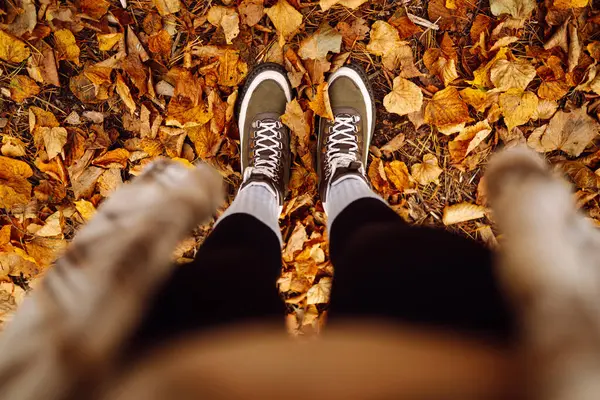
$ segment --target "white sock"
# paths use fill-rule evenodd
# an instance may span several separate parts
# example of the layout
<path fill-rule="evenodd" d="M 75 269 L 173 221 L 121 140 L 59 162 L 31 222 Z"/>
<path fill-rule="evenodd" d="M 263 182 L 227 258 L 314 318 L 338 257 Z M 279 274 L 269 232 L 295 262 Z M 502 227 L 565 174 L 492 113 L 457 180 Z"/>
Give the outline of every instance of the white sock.
<path fill-rule="evenodd" d="M 325 212 L 328 218 L 327 227 L 328 232 L 331 232 L 331 227 L 336 217 L 347 207 L 353 202 L 362 198 L 372 198 L 377 199 L 385 203 L 383 199 L 373 191 L 365 181 L 357 176 L 349 175 L 339 179 L 330 185 L 327 195 L 327 201 L 323 204 Z"/>
<path fill-rule="evenodd" d="M 276 234 L 281 245 L 283 245 L 283 242 L 278 220 L 281 212 L 281 208 L 278 203 L 276 195 L 268 185 L 263 183 L 253 183 L 240 190 L 234 200 L 229 207 L 220 217 L 215 224 L 215 226 L 221 221 L 230 215 L 242 213 L 252 215 L 270 228 Z"/>

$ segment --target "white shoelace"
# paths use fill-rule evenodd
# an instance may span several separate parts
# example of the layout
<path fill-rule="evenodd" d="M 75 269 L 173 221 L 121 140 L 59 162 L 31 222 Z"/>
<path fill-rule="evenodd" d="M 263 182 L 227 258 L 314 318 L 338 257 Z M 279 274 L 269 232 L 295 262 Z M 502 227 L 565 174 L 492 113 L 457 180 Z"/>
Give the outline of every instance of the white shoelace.
<path fill-rule="evenodd" d="M 328 166 L 326 175 L 329 177 L 333 176 L 338 167 L 348 167 L 352 162 L 357 161 L 355 152 L 359 151 L 358 140 L 356 135 L 357 131 L 355 124 L 360 121 L 360 117 L 353 115 L 351 116 L 336 116 L 333 124 L 326 148 L 326 160 Z"/>
<path fill-rule="evenodd" d="M 279 129 L 283 128 L 280 121 L 268 122 L 259 120 L 252 124 L 253 128 L 258 129 L 255 134 L 254 163 L 253 167 L 248 167 L 245 174 L 250 175 L 253 173 L 259 173 L 264 175 L 275 181 L 279 166 L 279 162 L 281 157 L 280 153 L 283 147 L 280 141 L 282 137 Z"/>

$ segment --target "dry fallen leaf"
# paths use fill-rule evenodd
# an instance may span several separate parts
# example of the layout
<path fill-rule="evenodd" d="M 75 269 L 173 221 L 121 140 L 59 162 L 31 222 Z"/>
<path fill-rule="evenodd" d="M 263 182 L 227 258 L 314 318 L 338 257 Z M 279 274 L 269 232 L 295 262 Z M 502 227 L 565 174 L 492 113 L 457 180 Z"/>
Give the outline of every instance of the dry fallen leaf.
<path fill-rule="evenodd" d="M 482 142 L 487 138 L 492 131 L 492 128 L 486 119 L 468 127 L 467 127 L 448 144 L 451 159 L 453 164 L 461 163 L 465 158 L 468 155 Z"/>
<path fill-rule="evenodd" d="M 375 55 L 382 56 L 382 63 L 388 70 L 394 70 L 400 62 L 399 58 L 402 47 L 408 47 L 406 42 L 400 40 L 398 31 L 391 25 L 384 21 L 378 20 L 372 25 L 370 35 L 370 40 L 366 50 Z"/>
<path fill-rule="evenodd" d="M 553 2 L 553 6 L 558 9 L 563 9 L 580 8 L 588 6 L 589 0 L 554 0 Z"/>
<path fill-rule="evenodd" d="M 490 70 L 490 78 L 495 87 L 503 91 L 509 90 L 514 88 L 524 90 L 535 77 L 536 75 L 536 71 L 529 61 L 522 59 L 517 59 L 513 61 L 505 60 L 500 60 L 496 61 Z"/>
<path fill-rule="evenodd" d="M 387 111 L 401 115 L 406 115 L 420 110 L 423 103 L 423 95 L 419 87 L 410 81 L 400 77 L 395 77 L 393 83 L 393 90 L 383 98 L 383 103 Z"/>
<path fill-rule="evenodd" d="M 176 13 L 180 11 L 181 5 L 180 0 L 153 0 L 153 2 L 161 16 L 164 16 Z"/>
<path fill-rule="evenodd" d="M 3 135 L 2 140 L 2 145 L 0 151 L 2 155 L 9 157 L 22 157 L 26 155 L 26 145 L 20 139 L 6 135 Z"/>
<path fill-rule="evenodd" d="M 80 53 L 80 49 L 77 44 L 75 38 L 73 34 L 70 30 L 66 29 L 61 29 L 55 32 L 54 31 L 55 45 L 55 49 L 58 56 L 58 60 L 65 60 L 70 61 L 77 65 L 81 64 L 80 63 L 79 59 Z"/>
<path fill-rule="evenodd" d="M 44 144 L 49 160 L 53 159 L 55 157 L 62 152 L 63 148 L 67 141 L 67 132 L 65 128 L 59 127 L 47 128 L 49 127 L 40 127 L 39 129 L 43 139 Z"/>
<path fill-rule="evenodd" d="M 310 134 L 310 124 L 308 116 L 305 114 L 296 98 L 291 102 L 287 103 L 285 113 L 281 118 L 282 123 L 289 127 L 292 133 L 297 139 L 298 147 L 301 155 L 307 153 L 308 149 Z"/>
<path fill-rule="evenodd" d="M 84 220 L 85 221 L 89 221 L 94 215 L 96 211 L 96 209 L 92 203 L 86 200 L 82 199 L 74 202 L 76 208 L 78 212 Z"/>
<path fill-rule="evenodd" d="M 120 74 L 117 74 L 116 85 L 116 90 L 120 97 L 123 102 L 129 110 L 130 114 L 134 114 L 136 110 L 136 103 L 133 99 L 129 88 L 125 82 Z"/>
<path fill-rule="evenodd" d="M 328 277 L 322 277 L 318 283 L 314 285 L 308 290 L 307 295 L 307 304 L 319 304 L 328 303 L 330 297 L 332 282 L 332 278 Z"/>
<path fill-rule="evenodd" d="M 317 60 L 326 58 L 328 52 L 339 53 L 343 36 L 336 30 L 332 28 L 326 23 L 310 36 L 303 40 L 298 51 L 298 55 L 304 60 L 309 59 Z"/>
<path fill-rule="evenodd" d="M 279 35 L 279 44 L 283 47 L 286 41 L 291 39 L 295 35 L 302 23 L 303 18 L 301 13 L 299 12 L 285 0 L 279 0 L 273 7 L 266 9 L 266 13 L 275 27 Z"/>
<path fill-rule="evenodd" d="M 239 35 L 239 16 L 235 9 L 217 5 L 213 5 L 209 10 L 207 15 L 207 19 L 213 26 L 222 27 L 225 34 L 226 42 L 231 45 L 233 39 Z"/>
<path fill-rule="evenodd" d="M 443 223 L 447 226 L 459 223 L 481 218 L 485 216 L 485 208 L 474 204 L 464 202 L 448 206 L 446 206 L 443 211 L 443 215 L 442 219 Z"/>
<path fill-rule="evenodd" d="M 507 59 L 507 54 L 509 50 L 506 48 L 500 48 L 494 57 L 487 64 L 483 64 L 473 72 L 474 79 L 466 82 L 478 87 L 489 88 L 494 87 L 493 83 L 490 79 L 490 71 L 497 61 Z"/>
<path fill-rule="evenodd" d="M 34 80 L 24 75 L 16 75 L 10 80 L 9 86 L 11 98 L 15 101 L 19 103 L 23 102 L 26 99 L 38 95 L 40 91 L 39 87 Z"/>
<path fill-rule="evenodd" d="M 365 39 L 366 35 L 370 29 L 366 22 L 363 18 L 356 18 L 351 24 L 345 21 L 341 21 L 336 25 L 336 29 L 341 33 L 343 42 L 346 47 L 350 48 L 358 41 Z"/>
<path fill-rule="evenodd" d="M 318 115 L 324 118 L 328 119 L 333 120 L 333 114 L 330 103 L 328 91 L 328 86 L 327 82 L 323 82 L 316 87 L 316 92 L 312 99 L 309 103 L 309 107 Z"/>
<path fill-rule="evenodd" d="M 99 45 L 99 50 L 104 51 L 110 51 L 118 42 L 122 40 L 124 36 L 123 33 L 109 33 L 107 34 L 97 34 L 97 37 Z"/>
<path fill-rule="evenodd" d="M 499 96 L 499 104 L 503 114 L 505 123 L 508 129 L 511 130 L 515 127 L 525 124 L 531 119 L 537 110 L 538 102 L 538 98 L 534 93 L 527 91 L 523 91 L 519 89 L 511 89 Z"/>
<path fill-rule="evenodd" d="M 513 18 L 522 19 L 526 19 L 536 7 L 536 3 L 535 0 L 490 0 L 490 8 L 493 15 L 498 16 L 504 14 L 510 14 Z"/>
<path fill-rule="evenodd" d="M 238 11 L 240 15 L 242 23 L 243 23 L 251 27 L 257 24 L 262 18 L 264 14 L 264 0 L 243 0 L 241 4 L 238 7 Z"/>
<path fill-rule="evenodd" d="M 0 156 L 0 207 L 9 210 L 16 205 L 22 204 L 26 204 L 29 200 L 31 196 L 31 184 L 26 180 L 34 174 L 30 166 L 25 162 L 2 156 Z"/>
<path fill-rule="evenodd" d="M 600 134 L 600 124 L 597 122 L 586 113 L 586 108 L 585 106 L 568 113 L 559 110 L 550 121 L 546 128 L 538 131 L 541 135 L 540 141 L 541 147 L 545 152 L 557 150 L 561 150 L 570 155 L 575 157 L 580 155 L 592 140 Z"/>
<path fill-rule="evenodd" d="M 0 29 L 0 59 L 10 62 L 15 63 L 19 63 L 25 60 L 29 57 L 31 53 L 29 47 L 25 43 L 13 36 L 7 33 Z"/>
<path fill-rule="evenodd" d="M 418 163 L 414 164 L 411 168 L 411 175 L 413 179 L 417 182 L 422 185 L 427 185 L 431 183 L 440 184 L 439 177 L 443 171 L 442 168 L 439 167 L 437 158 L 431 154 L 424 154 L 422 163 Z"/>
<path fill-rule="evenodd" d="M 390 181 L 397 190 L 402 191 L 413 188 L 414 186 L 406 165 L 403 161 L 394 160 L 384 166 L 384 170 L 388 180 Z"/>
<path fill-rule="evenodd" d="M 456 126 L 469 122 L 471 119 L 469 115 L 468 107 L 461 98 L 455 87 L 449 87 L 434 94 L 433 98 L 426 105 L 424 118 L 426 123 L 436 126 L 440 132 L 447 134 L 453 131 Z"/>

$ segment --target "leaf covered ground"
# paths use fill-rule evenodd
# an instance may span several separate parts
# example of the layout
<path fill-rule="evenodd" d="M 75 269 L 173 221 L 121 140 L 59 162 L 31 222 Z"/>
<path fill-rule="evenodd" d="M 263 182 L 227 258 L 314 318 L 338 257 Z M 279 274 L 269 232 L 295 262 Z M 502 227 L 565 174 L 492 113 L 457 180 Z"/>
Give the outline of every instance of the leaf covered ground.
<path fill-rule="evenodd" d="M 372 145 L 368 174 L 373 186 L 408 223 L 438 225 L 495 246 L 497 242 L 481 176 L 492 151 L 524 143 L 544 155 L 575 184 L 577 204 L 595 221 L 600 221 L 599 193 L 600 33 L 600 1 L 583 0 L 422 0 L 408 1 L 322 0 L 314 3 L 297 0 L 4 0 L 0 6 L 0 226 L 0 320 L 8 319 L 25 294 L 51 266 L 53 260 L 107 196 L 158 157 L 176 158 L 187 165 L 201 159 L 216 167 L 229 185 L 229 203 L 239 185 L 239 136 L 233 116 L 238 89 L 255 64 L 270 61 L 283 65 L 296 92 L 282 120 L 293 131 L 294 162 L 289 196 L 282 215 L 284 270 L 278 284 L 289 310 L 288 327 L 295 332 L 319 330 L 329 297 L 333 272 L 326 243 L 325 216 L 316 191 L 314 116 L 331 117 L 326 75 L 348 62 L 361 64 L 370 76 L 376 95 L 378 123 Z M 175 250 L 174 258 L 182 263 L 190 259 L 210 229 L 210 224 L 199 228 Z"/>

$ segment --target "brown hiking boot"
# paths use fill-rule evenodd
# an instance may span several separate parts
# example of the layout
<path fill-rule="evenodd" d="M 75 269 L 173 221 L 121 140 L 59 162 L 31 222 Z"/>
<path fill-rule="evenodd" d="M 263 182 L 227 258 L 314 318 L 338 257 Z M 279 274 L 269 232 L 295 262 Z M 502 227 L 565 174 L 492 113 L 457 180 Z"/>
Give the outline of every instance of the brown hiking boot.
<path fill-rule="evenodd" d="M 291 88 L 284 69 L 277 64 L 265 63 L 255 68 L 249 76 L 240 96 L 238 111 L 238 121 L 240 138 L 241 163 L 243 178 L 241 188 L 255 184 L 263 185 L 273 192 L 282 207 L 285 194 L 285 189 L 289 180 L 291 164 L 290 137 L 289 129 L 282 124 L 280 118 L 285 112 L 287 102 L 291 101 Z"/>
<path fill-rule="evenodd" d="M 363 69 L 355 65 L 341 67 L 328 79 L 330 101 L 334 117 L 333 121 L 321 118 L 318 125 L 318 148 L 317 161 L 320 181 L 319 186 L 321 199 L 324 204 L 327 200 L 327 194 L 331 183 L 352 175 L 360 177 L 368 183 L 366 175 L 366 168 L 370 143 L 375 127 L 375 105 L 371 85 Z"/>

